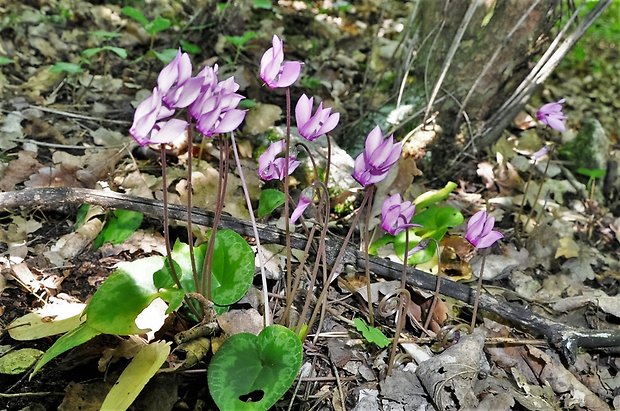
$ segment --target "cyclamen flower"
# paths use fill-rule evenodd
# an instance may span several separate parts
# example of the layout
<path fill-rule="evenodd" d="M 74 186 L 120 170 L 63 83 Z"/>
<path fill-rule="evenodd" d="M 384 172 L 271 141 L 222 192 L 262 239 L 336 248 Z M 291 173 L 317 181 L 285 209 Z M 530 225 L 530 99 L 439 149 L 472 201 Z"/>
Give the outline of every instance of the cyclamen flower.
<path fill-rule="evenodd" d="M 537 118 L 543 123 L 556 130 L 563 132 L 566 130 L 566 124 L 565 126 L 566 117 L 562 111 L 562 106 L 565 102 L 565 98 L 553 103 L 548 103 L 539 108 L 536 114 Z"/>
<path fill-rule="evenodd" d="M 285 157 L 276 157 L 283 152 L 285 148 L 285 140 L 279 140 L 279 141 L 272 143 L 263 154 L 262 153 L 258 160 L 258 173 L 260 178 L 266 181 L 275 179 L 282 180 L 286 177 L 284 171 L 285 165 Z M 301 163 L 293 156 L 289 156 L 288 172 L 289 176 Z"/>
<path fill-rule="evenodd" d="M 303 190 L 300 196 L 298 203 L 291 216 L 290 221 L 291 224 L 295 224 L 299 218 L 313 201 L 314 190 L 312 187 L 308 187 Z"/>
<path fill-rule="evenodd" d="M 331 113 L 331 108 L 323 109 L 322 102 L 319 105 L 314 115 L 312 115 L 313 102 L 313 98 L 308 98 L 304 93 L 298 101 L 295 110 L 296 120 L 298 129 L 301 136 L 310 141 L 314 141 L 318 137 L 331 131 L 335 128 L 339 120 L 339 113 Z"/>
<path fill-rule="evenodd" d="M 387 232 L 392 235 L 395 235 L 408 228 L 418 226 L 415 224 L 411 224 L 410 222 L 415 212 L 415 205 L 410 201 L 403 202 L 401 195 L 397 193 L 385 199 L 382 206 L 381 213 L 381 227 Z"/>
<path fill-rule="evenodd" d="M 199 94 L 203 80 L 199 77 L 191 77 L 192 67 L 189 55 L 183 52 L 179 49 L 175 58 L 167 65 L 162 69 L 158 76 L 158 88 L 162 94 L 162 99 L 165 105 L 169 108 L 183 108 L 188 106 L 195 101 Z"/>
<path fill-rule="evenodd" d="M 157 121 L 172 116 L 175 112 L 162 105 L 162 93 L 156 88 L 154 87 L 152 95 L 140 103 L 136 109 L 134 115 L 134 121 L 129 131 L 133 138 L 142 146 L 146 145 L 151 143 L 149 137 Z"/>
<path fill-rule="evenodd" d="M 283 88 L 291 85 L 299 78 L 302 63 L 297 61 L 284 61 L 283 42 L 277 35 L 274 35 L 272 41 L 272 47 L 267 50 L 262 56 L 260 66 L 260 76 L 267 86 L 271 88 Z"/>
<path fill-rule="evenodd" d="M 379 182 L 385 179 L 390 169 L 399 160 L 402 150 L 402 143 L 394 143 L 392 134 L 385 140 L 379 127 L 377 125 L 368 135 L 366 139 L 364 151 L 356 158 L 354 165 L 354 170 L 352 175 L 362 186 L 366 187 Z"/>
<path fill-rule="evenodd" d="M 468 222 L 465 237 L 476 249 L 483 249 L 491 246 L 500 239 L 504 237 L 503 234 L 498 231 L 493 230 L 495 219 L 488 215 L 486 211 L 482 210 L 473 215 Z"/>
<path fill-rule="evenodd" d="M 209 137 L 215 134 L 226 133 L 235 130 L 241 123 L 245 117 L 246 111 L 242 110 L 236 109 L 239 103 L 244 97 L 235 93 L 239 89 L 239 85 L 234 81 L 234 76 L 215 84 L 217 78 L 215 74 L 215 69 L 205 73 L 208 77 L 204 77 L 205 81 L 201 93 L 193 104 L 189 108 L 190 115 L 197 120 L 196 126 L 199 131 L 206 136 Z"/>
<path fill-rule="evenodd" d="M 156 123 L 151 132 L 149 139 L 149 144 L 168 144 L 176 140 L 184 137 L 185 131 L 188 126 L 188 122 L 178 119 L 169 119 L 169 120 Z"/>

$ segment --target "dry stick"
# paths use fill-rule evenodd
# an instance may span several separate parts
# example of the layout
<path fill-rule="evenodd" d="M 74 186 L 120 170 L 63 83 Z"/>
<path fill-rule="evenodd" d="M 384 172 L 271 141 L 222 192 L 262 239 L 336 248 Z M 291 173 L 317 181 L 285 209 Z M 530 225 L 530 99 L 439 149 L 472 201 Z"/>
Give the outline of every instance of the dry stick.
<path fill-rule="evenodd" d="M 503 318 L 522 329 L 526 330 L 537 336 L 544 336 L 570 363 L 574 362 L 578 348 L 595 348 L 620 347 L 620 332 L 613 330 L 592 330 L 573 327 L 541 316 L 521 306 L 512 304 L 483 293 L 480 297 L 479 308 Z M 28 188 L 18 191 L 0 192 L 0 210 L 9 210 L 25 207 L 70 212 L 63 207 L 75 207 L 83 203 L 110 208 L 117 208 L 141 212 L 155 218 L 161 218 L 163 213 L 162 201 L 113 192 L 79 188 L 56 187 L 58 188 Z M 363 252 L 347 246 L 348 237 L 344 243 L 340 238 L 332 237 L 325 244 L 325 262 L 332 266 L 346 264 L 360 269 L 364 266 L 366 257 Z M 401 280 L 402 265 L 383 258 L 371 256 L 369 260 L 370 270 L 377 275 L 390 280 Z M 445 279 L 441 282 L 440 292 L 444 295 L 472 305 L 474 290 L 469 286 Z M 436 276 L 409 266 L 407 270 L 407 284 L 412 287 L 416 287 L 426 290 L 433 290 L 436 286 Z M 220 224 L 224 228 L 232 229 L 242 235 L 251 236 L 255 235 L 251 223 L 230 216 L 222 215 Z M 264 243 L 285 244 L 285 234 L 282 230 L 262 224 L 257 224 L 257 230 Z M 212 226 L 214 219 L 214 213 L 194 208 L 190 214 L 195 225 Z M 181 205 L 169 204 L 167 212 L 170 218 L 183 221 L 187 218 L 187 208 Z M 297 249 L 303 249 L 307 241 L 306 237 L 294 234 L 291 238 L 291 246 Z"/>
<path fill-rule="evenodd" d="M 234 135 L 234 132 L 230 132 L 231 140 L 235 159 L 247 205 L 249 213 L 256 245 L 260 268 L 264 303 L 264 316 L 263 323 L 264 327 L 271 325 L 271 312 L 269 308 L 269 301 L 265 268 L 265 258 L 261 247 L 259 234 L 257 228 L 248 188 L 245 179 Z"/>
<path fill-rule="evenodd" d="M 215 239 L 221 218 L 227 186 L 228 170 L 228 141 L 224 138 L 220 138 L 220 159 L 218 171 L 220 178 L 218 181 L 218 193 L 214 220 L 208 244 L 202 271 L 202 292 L 210 301 L 212 297 L 212 260 L 215 244 Z"/>
<path fill-rule="evenodd" d="M 366 206 L 366 217 L 365 226 L 363 227 L 364 233 L 364 251 L 366 255 L 365 274 L 366 282 L 369 318 L 369 323 L 371 327 L 374 327 L 374 311 L 373 307 L 371 283 L 369 265 L 368 263 L 369 257 L 370 229 L 370 222 L 371 216 L 373 195 L 375 190 L 375 186 L 373 183 L 368 190 L 368 203 Z"/>
<path fill-rule="evenodd" d="M 479 303 L 480 298 L 482 290 L 482 285 L 483 275 L 485 264 L 486 258 L 486 254 L 487 253 L 483 252 L 480 271 L 476 290 L 476 298 L 473 306 L 472 319 L 470 325 L 470 332 L 473 332 L 474 330 L 476 319 Z"/>
<path fill-rule="evenodd" d="M 292 303 L 291 299 L 292 275 L 292 259 L 290 233 L 289 195 L 289 172 L 290 150 L 291 109 L 291 98 L 290 87 L 286 87 L 286 125 L 285 148 L 284 181 L 284 195 L 285 199 L 284 208 L 285 227 L 286 239 L 286 291 L 287 295 L 286 304 L 288 307 Z M 284 321 L 289 321 L 285 317 Z"/>

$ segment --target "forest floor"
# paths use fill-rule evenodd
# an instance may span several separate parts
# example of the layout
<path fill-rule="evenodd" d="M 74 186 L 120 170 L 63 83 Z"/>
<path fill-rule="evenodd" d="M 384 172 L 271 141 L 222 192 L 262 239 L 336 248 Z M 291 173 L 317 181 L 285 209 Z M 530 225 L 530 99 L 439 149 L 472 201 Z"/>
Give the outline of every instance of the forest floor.
<path fill-rule="evenodd" d="M 165 188 L 172 203 L 183 204 L 186 197 L 187 147 L 174 146 L 168 156 L 169 185 L 163 188 L 158 151 L 140 147 L 128 136 L 136 105 L 151 93 L 163 63 L 154 55 L 181 45 L 193 54 L 194 68 L 217 63 L 221 74 L 234 75 L 251 109 L 237 138 L 254 205 L 266 186 L 256 176 L 256 160 L 277 128 L 285 124 L 284 93 L 266 89 L 257 75 L 262 53 L 270 46 L 273 33 L 284 36 L 287 59 L 304 60 L 304 71 L 292 98 L 296 102 L 302 92 L 314 95 L 342 115 L 335 139 L 351 130 L 361 113 L 376 110 L 393 96 L 391 78 L 385 74 L 389 52 L 394 50 L 410 10 L 406 7 L 388 7 L 369 0 L 352 7 L 345 1 L 319 12 L 310 2 L 282 1 L 276 7 L 257 1 L 211 13 L 198 12 L 182 2 L 158 2 L 144 13 L 152 18 L 159 15 L 172 19 L 173 26 L 151 37 L 140 24 L 121 13 L 117 2 L 31 0 L 26 2 L 0 2 L 0 193 L 39 187 L 66 187 L 109 190 L 160 201 Z M 457 186 L 448 203 L 468 216 L 487 201 L 506 239 L 485 257 L 485 291 L 502 301 L 530 310 L 537 315 L 578 329 L 620 331 L 620 193 L 618 179 L 620 32 L 605 25 L 620 22 L 620 18 L 604 15 L 494 146 L 466 162 L 451 179 Z M 475 333 L 469 337 L 462 327 L 471 320 L 471 306 L 457 299 L 443 297 L 430 325 L 434 339 L 418 330 L 432 300 L 432 290 L 409 289 L 412 299 L 395 372 L 385 375 L 390 348 L 381 348 L 355 328 L 352 318 L 368 318 L 364 272 L 353 272 L 333 284 L 321 333 L 309 336 L 303 350 L 311 367 L 275 407 L 279 409 L 321 410 L 492 409 L 558 410 L 563 409 L 620 409 L 620 357 L 617 349 L 578 350 L 572 362 L 540 335 L 484 311 L 479 315 Z M 160 218 L 146 218 L 127 242 L 91 247 L 98 231 L 86 238 L 74 236 L 79 204 L 0 210 L 0 410 L 96 410 L 127 362 L 120 347 L 122 338 L 103 335 L 59 357 L 29 380 L 27 371 L 13 373 L 1 364 L 3 355 L 28 347 L 44 351 L 54 343 L 54 336 L 19 342 L 5 329 L 16 319 L 45 306 L 64 307 L 87 303 L 118 263 L 165 252 Z M 133 410 L 215 409 L 205 382 L 209 353 L 191 369 L 159 375 L 146 388 Z M 210 143 L 193 151 L 200 162 L 194 170 L 194 205 L 210 209 L 214 207 L 219 157 L 217 148 Z M 441 265 L 452 280 L 474 285 L 482 259 L 460 249 L 464 241 L 442 242 Z M 562 137 L 534 125 L 532 115 L 539 105 L 565 97 L 569 129 Z M 362 198 L 351 186 L 332 199 L 335 225 L 329 231 L 345 235 L 352 210 Z M 595 134 L 599 146 L 589 147 L 600 162 L 580 172 L 559 155 L 577 156 L 581 148 L 566 142 L 580 133 Z M 224 212 L 236 219 L 249 219 L 238 174 L 230 169 Z M 282 291 L 283 250 L 271 247 L 269 290 L 277 306 Z M 434 370 L 444 373 L 439 389 L 431 391 L 415 371 L 421 358 L 431 358 Z M 396 292 L 401 282 L 373 276 L 376 306 Z M 420 174 L 401 191 L 414 195 L 446 184 Z M 235 310 L 260 314 L 258 276 L 249 294 Z M 395 331 L 394 313 L 377 318 L 375 326 L 391 339 Z M 559 147 L 534 165 L 530 155 L 551 140 Z M 157 335 L 168 340 L 186 324 L 179 317 Z M 293 198 L 306 185 L 305 176 L 295 173 L 292 186 Z M 188 240 L 180 221 L 172 229 L 173 236 Z M 436 274 L 437 261 L 417 268 Z M 452 357 L 461 368 L 441 371 Z M 282 226 L 276 217 L 266 217 L 263 223 Z M 170 356 L 169 365 L 183 360 L 178 353 Z M 354 160 L 343 152 L 339 161 L 350 164 Z M 467 367 L 477 367 L 477 377 L 467 373 Z M 372 41 L 381 32 L 383 43 Z M 616 3 L 609 12 L 619 13 Z"/>

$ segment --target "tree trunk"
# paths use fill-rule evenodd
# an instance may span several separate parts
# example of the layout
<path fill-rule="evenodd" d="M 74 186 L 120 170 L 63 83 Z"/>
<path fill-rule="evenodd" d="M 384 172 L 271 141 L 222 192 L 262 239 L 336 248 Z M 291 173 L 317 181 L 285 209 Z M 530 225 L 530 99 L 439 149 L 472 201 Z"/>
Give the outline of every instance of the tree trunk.
<path fill-rule="evenodd" d="M 416 157 L 430 159 L 422 165 L 432 176 L 446 177 L 463 158 L 466 152 L 474 152 L 495 142 L 501 133 L 590 24 L 610 4 L 611 0 L 600 0 L 590 13 L 578 22 L 576 18 L 583 4 L 575 10 L 572 1 L 550 0 L 420 0 L 412 13 L 402 48 L 397 99 L 390 107 L 398 120 L 393 119 L 386 123 L 385 114 L 372 117 L 385 130 L 412 130 L 404 137 L 408 142 L 407 150 Z M 561 20 L 566 22 L 563 27 L 558 24 Z"/>

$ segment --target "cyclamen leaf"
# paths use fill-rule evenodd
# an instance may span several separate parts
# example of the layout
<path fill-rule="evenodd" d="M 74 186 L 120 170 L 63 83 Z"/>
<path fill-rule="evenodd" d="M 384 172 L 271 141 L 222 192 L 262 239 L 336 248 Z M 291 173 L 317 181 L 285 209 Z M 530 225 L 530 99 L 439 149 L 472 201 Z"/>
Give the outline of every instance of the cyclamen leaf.
<path fill-rule="evenodd" d="M 358 318 L 354 318 L 353 321 L 356 328 L 361 333 L 365 340 L 378 346 L 381 348 L 385 348 L 389 345 L 391 341 L 377 328 L 368 326 L 362 319 Z"/>
<path fill-rule="evenodd" d="M 95 240 L 93 246 L 98 249 L 103 244 L 109 242 L 115 245 L 123 243 L 126 240 L 140 227 L 143 219 L 143 214 L 139 212 L 119 209 L 114 211 L 112 216 L 106 223 L 103 229 Z"/>
<path fill-rule="evenodd" d="M 170 20 L 167 19 L 160 16 L 157 16 L 155 19 L 145 25 L 144 26 L 145 30 L 152 36 L 154 36 L 158 33 L 167 29 L 171 27 L 172 24 Z"/>
<path fill-rule="evenodd" d="M 55 73 L 60 73 L 77 74 L 83 72 L 83 70 L 79 64 L 70 63 L 66 62 L 56 62 L 49 70 L 50 72 Z"/>
<path fill-rule="evenodd" d="M 266 189 L 261 192 L 261 195 L 259 201 L 259 206 L 257 212 L 258 217 L 261 218 L 266 216 L 270 214 L 279 207 L 284 204 L 284 193 L 278 190 L 274 189 Z"/>

